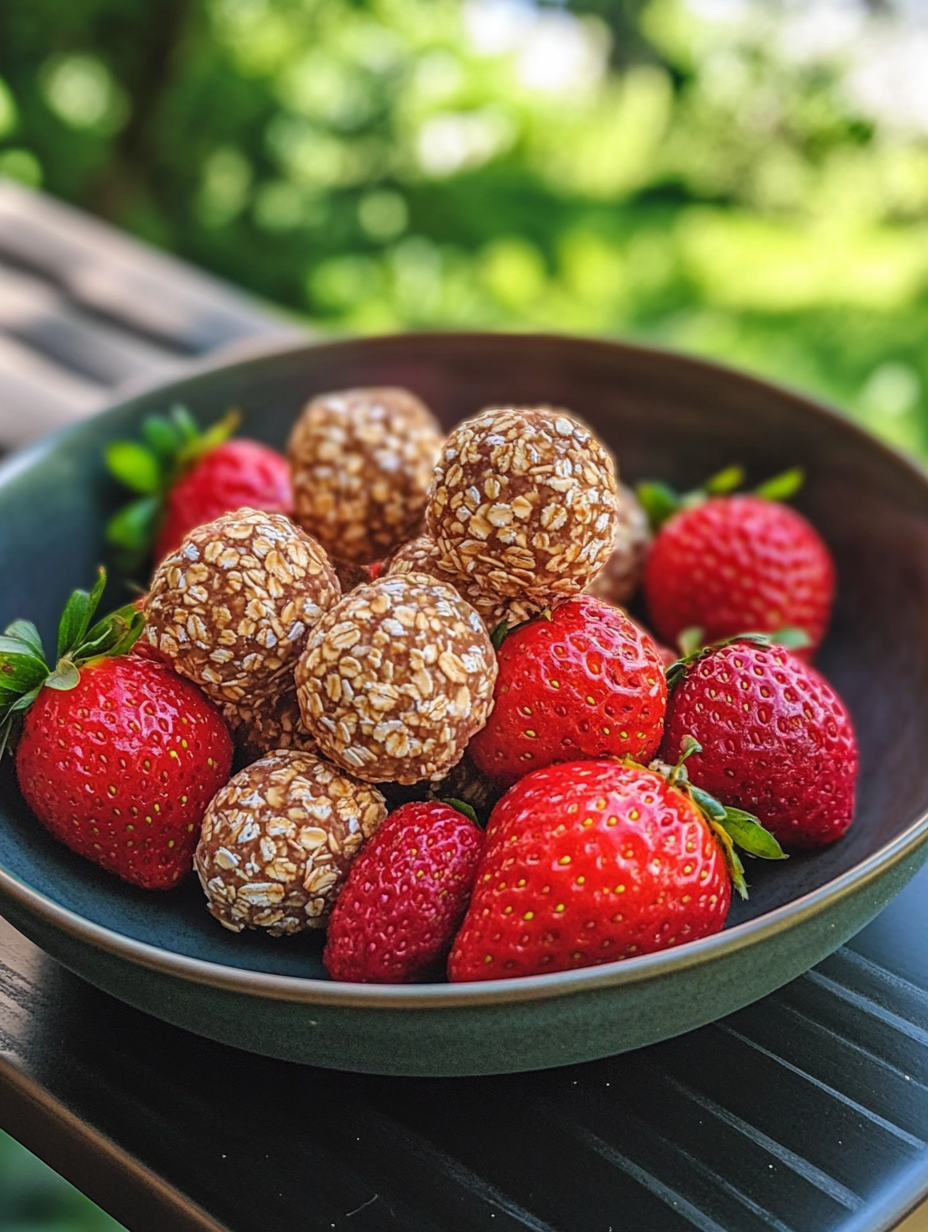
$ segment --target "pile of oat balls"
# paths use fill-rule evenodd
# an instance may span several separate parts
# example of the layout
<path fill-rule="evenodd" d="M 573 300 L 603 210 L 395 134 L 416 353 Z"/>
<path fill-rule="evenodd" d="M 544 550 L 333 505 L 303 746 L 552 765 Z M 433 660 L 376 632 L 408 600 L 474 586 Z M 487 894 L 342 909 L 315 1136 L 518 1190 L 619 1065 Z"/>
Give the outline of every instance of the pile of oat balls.
<path fill-rule="evenodd" d="M 198 527 L 157 566 L 146 602 L 144 640 L 216 703 L 235 738 L 241 768 L 208 807 L 194 863 L 211 914 L 229 930 L 260 929 L 275 937 L 324 927 L 356 856 L 397 802 L 452 796 L 492 804 L 492 786 L 481 781 L 467 755 L 469 741 L 484 727 L 493 706 L 497 666 L 494 637 L 586 591 L 619 606 L 635 591 L 648 542 L 647 520 L 631 491 L 618 485 L 614 458 L 589 429 L 563 409 L 540 406 L 488 408 L 444 435 L 430 410 L 414 394 L 398 388 L 369 388 L 319 395 L 303 409 L 288 442 L 294 497 L 292 516 L 243 508 Z"/>

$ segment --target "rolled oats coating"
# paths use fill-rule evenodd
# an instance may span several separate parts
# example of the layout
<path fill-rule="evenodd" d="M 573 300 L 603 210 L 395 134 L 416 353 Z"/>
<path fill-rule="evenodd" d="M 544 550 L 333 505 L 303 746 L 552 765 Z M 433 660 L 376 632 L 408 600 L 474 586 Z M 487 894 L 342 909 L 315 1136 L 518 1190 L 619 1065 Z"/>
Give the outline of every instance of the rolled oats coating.
<path fill-rule="evenodd" d="M 653 538 L 647 515 L 632 490 L 621 483 L 618 489 L 618 521 L 613 550 L 603 569 L 586 588 L 586 592 L 616 605 L 625 605 L 632 597 L 640 582 L 645 562 Z"/>
<path fill-rule="evenodd" d="M 155 574 L 146 603 L 145 636 L 150 644 L 171 660 L 176 670 L 198 684 L 216 702 L 238 702 L 272 689 L 277 678 L 291 670 L 309 630 L 340 596 L 339 583 L 321 546 L 283 515 L 242 509 L 192 530 L 178 549 L 162 562 Z"/>
<path fill-rule="evenodd" d="M 450 572 L 473 580 L 482 591 L 545 605 L 580 592 L 602 568 L 614 548 L 617 518 L 615 466 L 596 436 L 559 409 L 539 408 L 492 408 L 457 427 L 445 442 L 432 480 L 426 512 L 428 532 L 441 549 L 441 565 Z"/>
<path fill-rule="evenodd" d="M 377 561 L 414 534 L 421 521 L 428 486 L 443 437 L 436 420 L 422 402 L 407 390 L 386 387 L 354 389 L 317 396 L 308 404 L 292 430 L 288 446 L 293 478 L 296 520 L 337 560 L 361 564 Z"/>
<path fill-rule="evenodd" d="M 303 725 L 294 683 L 290 675 L 273 691 L 238 701 L 220 703 L 219 709 L 232 735 L 239 753 L 250 763 L 276 750 L 291 749 L 299 751 L 316 751 L 317 743 Z"/>
<path fill-rule="evenodd" d="M 497 669 L 495 654 L 479 614 L 452 588 L 422 573 L 383 577 L 353 591 L 325 615 L 314 628 L 294 672 L 305 726 L 316 738 L 323 754 L 366 781 L 412 783 L 442 775 L 460 760 L 471 736 L 484 725 L 491 709 Z"/>
<path fill-rule="evenodd" d="M 526 621 L 539 612 L 542 605 L 518 599 L 507 599 L 481 591 L 477 583 L 472 579 L 453 574 L 442 568 L 441 561 L 442 553 L 435 541 L 423 534 L 397 549 L 384 563 L 383 576 L 402 575 L 412 572 L 423 573 L 455 588 L 462 597 L 475 608 L 491 634 L 503 620 L 511 628 Z"/>
<path fill-rule="evenodd" d="M 225 928 L 238 933 L 245 928 L 266 929 L 272 937 L 323 927 L 353 861 L 364 841 L 376 831 L 387 813 L 383 798 L 377 790 L 344 773 L 312 754 L 281 749 L 243 769 L 214 797 L 206 812 L 194 862 L 211 913 Z"/>

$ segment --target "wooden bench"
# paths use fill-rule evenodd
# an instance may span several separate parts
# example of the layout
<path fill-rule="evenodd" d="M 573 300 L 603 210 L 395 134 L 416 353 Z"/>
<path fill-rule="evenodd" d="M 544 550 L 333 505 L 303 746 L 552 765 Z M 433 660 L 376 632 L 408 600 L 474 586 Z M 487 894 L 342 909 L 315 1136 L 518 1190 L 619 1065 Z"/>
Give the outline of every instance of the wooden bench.
<path fill-rule="evenodd" d="M 153 251 L 64 205 L 0 179 L 0 447 L 16 447 L 105 406 L 129 386 L 169 378 L 194 357 L 261 340 L 297 338 L 306 331 L 222 283 L 169 256 Z"/>
<path fill-rule="evenodd" d="M 559 1071 L 475 1080 L 399 1080 L 336 1073 L 263 1060 L 189 1035 L 120 1004 L 67 973 L 0 919 L 0 1124 L 135 1232 L 507 1232 L 886 1232 L 928 1194 L 928 869 L 873 924 L 821 966 L 758 1004 L 690 1035 L 629 1055 Z M 129 383 L 171 376 L 193 355 L 299 334 L 295 327 L 229 288 L 38 195 L 4 184 L 0 186 L 0 441 L 9 448 L 102 407 Z M 907 1232 L 928 1232 L 924 1210 L 905 1225 Z"/>

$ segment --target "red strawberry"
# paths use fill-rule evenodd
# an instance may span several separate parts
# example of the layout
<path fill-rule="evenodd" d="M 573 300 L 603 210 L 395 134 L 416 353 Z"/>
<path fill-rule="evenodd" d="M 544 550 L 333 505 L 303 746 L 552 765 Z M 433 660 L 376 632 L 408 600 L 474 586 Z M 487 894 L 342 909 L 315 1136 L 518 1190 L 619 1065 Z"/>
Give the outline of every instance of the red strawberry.
<path fill-rule="evenodd" d="M 166 497 L 164 517 L 155 549 L 156 559 L 160 561 L 179 546 L 190 530 L 214 520 L 224 513 L 247 507 L 266 512 L 289 513 L 293 507 L 289 464 L 282 454 L 254 440 L 242 438 L 226 441 L 203 455 L 173 484 Z"/>
<path fill-rule="evenodd" d="M 833 842 L 847 830 L 853 817 L 858 761 L 856 740 L 851 720 L 841 700 L 820 674 L 781 646 L 739 639 L 695 655 L 670 676 L 673 683 L 662 754 L 668 761 L 677 758 L 683 738 L 691 736 L 703 746 L 687 760 L 690 780 L 729 805 L 749 810 L 786 846 L 811 847 Z"/>
<path fill-rule="evenodd" d="M 234 412 L 202 433 L 184 408 L 175 408 L 169 417 L 151 416 L 143 422 L 144 443 L 118 440 L 106 447 L 106 463 L 113 475 L 140 495 L 111 519 L 106 529 L 109 542 L 122 549 L 136 566 L 155 541 L 155 557 L 158 562 L 182 543 L 188 531 L 244 506 L 270 512 L 289 513 L 293 507 L 289 464 L 282 454 L 250 438 L 226 439 L 239 420 Z"/>
<path fill-rule="evenodd" d="M 602 963 L 659 950 L 720 931 L 730 906 L 731 888 L 724 849 L 692 799 L 657 773 L 638 766 L 595 760 L 552 766 L 530 773 L 501 799 L 489 819 L 486 849 L 468 912 L 450 953 L 449 976 L 457 982 L 533 975 Z"/>
<path fill-rule="evenodd" d="M 666 700 L 666 685 L 662 660 L 651 638 L 622 611 L 595 597 L 582 595 L 565 601 L 547 618 L 534 619 L 506 636 L 498 650 L 498 674 L 493 711 L 485 727 L 472 739 L 468 750 L 478 769 L 507 787 L 532 770 L 557 762 L 588 758 L 629 755 L 645 763 L 653 757 L 661 741 Z"/>
<path fill-rule="evenodd" d="M 802 628 L 809 638 L 809 658 L 823 639 L 830 617 L 835 590 L 835 571 L 829 551 L 817 533 L 801 515 L 786 506 L 757 494 L 715 496 L 672 514 L 657 533 L 644 569 L 643 588 L 651 623 L 662 640 L 675 646 L 682 631 L 693 627 L 701 629 L 703 644 L 748 631 L 773 632 L 787 626 Z"/>
<path fill-rule="evenodd" d="M 404 983 L 428 976 L 443 961 L 466 909 L 486 837 L 473 821 L 448 803 L 435 801 L 404 804 L 389 816 L 355 859 L 329 922 L 324 963 L 333 979 L 357 982 Z"/>
<path fill-rule="evenodd" d="M 48 670 L 36 629 L 24 621 L 14 622 L 0 644 L 0 744 L 7 735 L 18 712 L 26 710 L 16 754 L 16 772 L 24 799 L 47 828 L 70 848 L 125 880 L 148 889 L 169 889 L 190 871 L 203 815 L 212 796 L 229 779 L 233 745 L 221 717 L 196 687 L 159 662 L 125 653 L 144 621 L 132 604 L 88 629 L 102 586 L 98 585 L 92 595 L 75 591 L 62 617 L 57 668 Z"/>

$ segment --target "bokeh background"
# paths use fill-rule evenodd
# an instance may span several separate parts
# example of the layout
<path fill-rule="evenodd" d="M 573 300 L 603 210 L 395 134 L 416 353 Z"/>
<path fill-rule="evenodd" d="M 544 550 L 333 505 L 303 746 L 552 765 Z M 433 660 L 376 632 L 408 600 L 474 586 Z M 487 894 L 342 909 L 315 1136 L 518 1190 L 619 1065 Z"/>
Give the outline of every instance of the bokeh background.
<path fill-rule="evenodd" d="M 826 396 L 896 445 L 928 458 L 928 4 L 913 0 L 342 0 L 1 0 L 0 5 L 0 173 L 55 194 L 248 288 L 323 331 L 375 332 L 410 327 L 540 329 L 638 337 L 733 362 Z M 90 1232 L 116 1227 L 0 1137 L 0 1230 Z"/>

